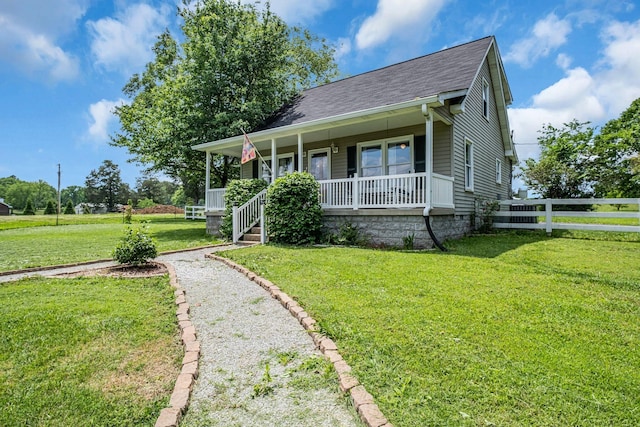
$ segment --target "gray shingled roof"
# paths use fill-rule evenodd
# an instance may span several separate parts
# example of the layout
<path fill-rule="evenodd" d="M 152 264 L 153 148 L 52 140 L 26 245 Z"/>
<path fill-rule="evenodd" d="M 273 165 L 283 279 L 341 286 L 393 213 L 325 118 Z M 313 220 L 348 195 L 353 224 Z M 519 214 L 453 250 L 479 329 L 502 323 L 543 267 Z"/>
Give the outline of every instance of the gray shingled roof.
<path fill-rule="evenodd" d="M 494 37 L 486 37 L 481 39 L 376 70 L 306 90 L 290 105 L 283 108 L 262 130 L 286 126 L 403 102 L 448 92 L 469 88 Z"/>

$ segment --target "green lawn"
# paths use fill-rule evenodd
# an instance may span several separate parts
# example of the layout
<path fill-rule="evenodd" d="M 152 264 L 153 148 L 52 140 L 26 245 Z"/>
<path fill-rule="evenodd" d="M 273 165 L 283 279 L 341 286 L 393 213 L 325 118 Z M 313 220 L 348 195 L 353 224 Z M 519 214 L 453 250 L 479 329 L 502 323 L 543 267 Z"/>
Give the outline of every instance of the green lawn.
<path fill-rule="evenodd" d="M 323 331 L 335 340 L 348 363 L 395 426 L 456 425 L 527 425 L 532 426 L 617 425 L 640 425 L 640 242 L 603 239 L 547 237 L 542 233 L 507 233 L 487 236 L 472 237 L 449 243 L 450 253 L 385 251 L 351 248 L 329 247 L 322 248 L 252 247 L 224 254 L 271 280 L 299 302 L 318 320 Z"/>
<path fill-rule="evenodd" d="M 56 215 L 13 215 L 11 216 L 0 216 L 0 230 L 46 226 L 56 226 Z M 124 218 L 122 213 L 110 213 L 108 214 L 84 215 L 60 215 L 58 219 L 58 225 L 103 224 L 124 224 Z M 172 220 L 181 221 L 184 217 L 183 215 L 173 214 L 150 214 L 142 215 L 134 214 L 132 218 L 133 222 L 138 223 L 142 221 L 167 221 Z"/>
<path fill-rule="evenodd" d="M 110 258 L 113 250 L 128 225 L 122 223 L 121 219 L 113 216 L 85 215 L 73 216 L 79 218 L 89 217 L 91 219 L 105 222 L 97 223 L 57 226 L 33 226 L 0 230 L 0 271 L 10 270 Z M 204 221 L 190 221 L 165 215 L 149 215 L 142 217 L 134 216 L 134 222 L 131 226 L 139 226 L 139 219 L 147 220 L 150 233 L 156 239 L 159 251 L 190 248 L 219 242 L 220 241 L 206 234 Z"/>
<path fill-rule="evenodd" d="M 32 278 L 0 285 L 0 385 L 0 426 L 153 426 L 162 408 L 167 406 L 180 367 L 182 351 L 178 340 L 173 293 L 166 276 L 148 279 L 85 278 L 67 279 Z"/>

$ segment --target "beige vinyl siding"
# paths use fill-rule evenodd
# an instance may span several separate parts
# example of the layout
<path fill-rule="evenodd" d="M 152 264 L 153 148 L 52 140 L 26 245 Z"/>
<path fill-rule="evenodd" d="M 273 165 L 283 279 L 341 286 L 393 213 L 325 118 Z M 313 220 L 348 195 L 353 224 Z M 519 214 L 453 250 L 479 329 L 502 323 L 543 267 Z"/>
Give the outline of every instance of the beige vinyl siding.
<path fill-rule="evenodd" d="M 509 161 L 504 155 L 504 146 L 501 133 L 494 92 L 490 89 L 489 110 L 488 119 L 483 116 L 482 91 L 483 78 L 489 83 L 489 87 L 493 88 L 488 65 L 486 59 L 477 77 L 469 91 L 465 103 L 465 112 L 456 116 L 453 139 L 454 149 L 455 197 L 456 213 L 467 214 L 474 212 L 476 198 L 494 199 L 498 198 L 505 199 L 509 197 Z M 465 191 L 465 142 L 466 138 L 473 142 L 474 192 Z M 502 163 L 502 184 L 496 184 L 496 159 L 500 159 Z"/>
<path fill-rule="evenodd" d="M 433 135 L 434 139 L 433 144 L 433 172 L 439 174 L 447 176 L 451 176 L 452 164 L 451 127 L 442 122 L 435 121 L 433 128 Z"/>

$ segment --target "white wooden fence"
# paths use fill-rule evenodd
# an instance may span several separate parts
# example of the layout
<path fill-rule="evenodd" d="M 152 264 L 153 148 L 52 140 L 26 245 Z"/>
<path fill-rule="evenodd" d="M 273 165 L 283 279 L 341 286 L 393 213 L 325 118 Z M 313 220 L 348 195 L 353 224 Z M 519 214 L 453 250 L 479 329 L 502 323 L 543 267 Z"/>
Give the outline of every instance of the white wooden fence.
<path fill-rule="evenodd" d="M 206 219 L 205 210 L 205 206 L 185 206 L 185 219 L 200 220 L 204 220 Z"/>
<path fill-rule="evenodd" d="M 620 198 L 598 199 L 546 199 L 524 200 L 509 200 L 499 202 L 500 210 L 494 214 L 496 219 L 493 224 L 493 228 L 510 229 L 544 229 L 549 235 L 553 229 L 570 230 L 581 230 L 627 232 L 640 232 L 640 198 Z M 637 211 L 621 211 L 605 212 L 583 211 L 563 211 L 553 210 L 553 206 L 566 206 L 568 205 L 635 205 Z M 637 225 L 623 225 L 596 223 L 558 222 L 553 219 L 559 217 L 564 219 L 579 218 L 632 218 L 637 220 Z M 538 222 L 538 217 L 544 217 L 544 222 Z M 544 210 L 538 210 L 538 206 L 544 206 Z"/>

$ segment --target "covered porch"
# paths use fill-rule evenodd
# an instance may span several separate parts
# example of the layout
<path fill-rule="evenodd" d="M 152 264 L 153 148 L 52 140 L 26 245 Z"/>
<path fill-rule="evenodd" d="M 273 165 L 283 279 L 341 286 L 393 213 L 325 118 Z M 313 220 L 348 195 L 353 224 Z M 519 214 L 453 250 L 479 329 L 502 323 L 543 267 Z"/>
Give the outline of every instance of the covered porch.
<path fill-rule="evenodd" d="M 453 214 L 455 206 L 454 197 L 452 115 L 449 100 L 459 98 L 461 93 L 450 94 L 333 117 L 325 119 L 250 133 L 249 137 L 261 156 L 241 166 L 241 179 L 260 178 L 272 183 L 277 177 L 296 171 L 306 171 L 313 175 L 320 183 L 319 200 L 324 210 L 401 209 L 421 209 L 427 214 Z M 210 159 L 215 153 L 240 158 L 242 149 L 243 135 L 200 145 L 193 148 L 205 152 L 207 157 L 206 210 L 212 212 L 224 210 L 224 189 L 210 188 Z"/>

